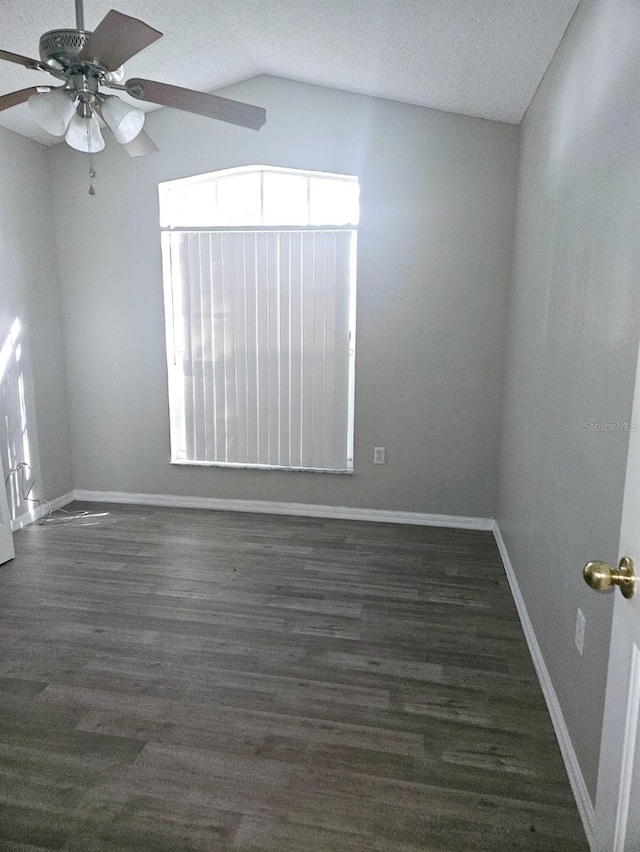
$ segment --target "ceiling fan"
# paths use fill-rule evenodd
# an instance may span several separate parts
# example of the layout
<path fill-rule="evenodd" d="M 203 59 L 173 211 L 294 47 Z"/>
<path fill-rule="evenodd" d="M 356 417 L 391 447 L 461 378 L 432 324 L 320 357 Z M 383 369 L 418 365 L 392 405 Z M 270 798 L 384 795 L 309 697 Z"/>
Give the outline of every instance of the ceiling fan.
<path fill-rule="evenodd" d="M 75 0 L 76 29 L 60 29 L 43 33 L 39 43 L 40 60 L 1 50 L 0 59 L 20 64 L 29 69 L 45 71 L 64 82 L 60 87 L 38 85 L 0 96 L 0 111 L 27 102 L 34 118 L 47 132 L 90 156 L 104 148 L 98 117 L 112 130 L 118 142 L 123 145 L 131 156 L 139 156 L 159 150 L 143 129 L 144 112 L 129 105 L 116 96 L 104 93 L 103 88 L 124 92 L 135 99 L 195 113 L 258 131 L 267 119 L 265 109 L 256 106 L 189 89 L 141 78 L 124 79 L 123 63 L 162 37 L 162 33 L 140 20 L 114 10 L 109 11 L 93 32 L 84 29 L 83 0 Z M 90 179 L 96 175 L 90 162 Z M 96 194 L 90 184 L 89 194 Z"/>

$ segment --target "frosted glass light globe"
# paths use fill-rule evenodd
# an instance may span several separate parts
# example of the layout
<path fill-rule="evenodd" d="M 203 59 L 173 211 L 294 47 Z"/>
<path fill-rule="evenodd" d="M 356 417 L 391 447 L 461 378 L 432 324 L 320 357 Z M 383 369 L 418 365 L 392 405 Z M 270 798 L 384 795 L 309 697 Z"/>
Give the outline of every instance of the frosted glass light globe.
<path fill-rule="evenodd" d="M 101 106 L 101 113 L 106 123 L 112 131 L 117 141 L 122 144 L 130 142 L 140 133 L 143 127 L 145 118 L 144 112 L 128 105 L 115 96 L 105 96 Z"/>
<path fill-rule="evenodd" d="M 74 113 L 74 101 L 63 89 L 57 89 L 49 92 L 41 92 L 31 95 L 28 100 L 28 106 L 34 118 L 43 129 L 54 136 L 60 137 L 64 136 L 70 121 Z"/>
<path fill-rule="evenodd" d="M 101 133 L 97 118 L 94 113 L 89 119 L 82 118 L 74 114 L 69 124 L 65 138 L 67 143 L 73 148 L 79 151 L 86 153 L 90 151 L 94 153 L 101 151 L 105 148 L 105 143 Z"/>

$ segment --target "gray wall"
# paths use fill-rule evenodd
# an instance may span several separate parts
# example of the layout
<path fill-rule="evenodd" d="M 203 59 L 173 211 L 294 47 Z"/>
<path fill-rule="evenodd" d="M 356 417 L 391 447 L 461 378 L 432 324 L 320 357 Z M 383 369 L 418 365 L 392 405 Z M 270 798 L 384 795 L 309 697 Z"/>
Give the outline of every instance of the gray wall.
<path fill-rule="evenodd" d="M 613 597 L 596 595 L 582 582 L 581 567 L 590 559 L 616 560 L 628 440 L 628 433 L 608 424 L 629 422 L 640 320 L 640 63 L 640 7 L 635 0 L 583 0 L 527 114 L 522 129 L 514 276 L 509 318 L 500 471 L 499 522 L 590 793 L 595 793 Z M 577 607 L 587 616 L 584 657 L 578 655 L 573 642 Z"/>
<path fill-rule="evenodd" d="M 32 492 L 33 497 L 54 498 L 70 491 L 72 487 L 69 426 L 62 335 L 62 318 L 56 253 L 52 223 L 52 205 L 47 151 L 43 146 L 0 128 L 0 349 L 5 345 L 15 320 L 19 321 L 20 333 L 11 346 L 11 355 L 0 381 L 0 456 L 6 471 L 17 462 L 30 460 L 33 474 L 37 481 Z M 27 511 L 30 504 L 19 498 L 12 514 L 19 515 Z M 19 384 L 24 388 L 24 411 L 21 412 Z"/>
<path fill-rule="evenodd" d="M 514 211 L 518 134 L 516 127 L 264 77 L 232 87 L 227 95 L 266 106 L 269 120 L 259 134 L 168 109 L 150 115 L 147 127 L 162 151 L 143 160 L 131 160 L 111 138 L 96 159 L 96 197 L 87 196 L 85 159 L 62 144 L 52 152 L 54 194 L 65 216 L 57 218 L 65 313 L 75 487 L 87 489 L 291 501 L 481 516 L 492 514 L 497 482 L 497 440 L 503 363 L 502 352 Z M 362 222 L 359 235 L 358 328 L 354 477 L 170 466 L 157 182 L 252 163 L 358 174 L 362 189 Z M 387 466 L 372 466 L 373 445 L 387 447 Z"/>

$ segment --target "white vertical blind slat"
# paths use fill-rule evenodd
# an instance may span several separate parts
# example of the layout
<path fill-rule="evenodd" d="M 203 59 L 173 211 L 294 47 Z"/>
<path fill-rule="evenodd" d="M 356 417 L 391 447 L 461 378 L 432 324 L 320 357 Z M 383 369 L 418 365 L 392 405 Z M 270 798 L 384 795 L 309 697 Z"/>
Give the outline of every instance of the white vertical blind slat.
<path fill-rule="evenodd" d="M 279 400 L 280 420 L 280 434 L 279 438 L 280 452 L 280 464 L 284 466 L 290 466 L 291 392 L 291 336 L 290 313 L 291 283 L 290 254 L 290 245 L 291 235 L 286 233 L 281 236 L 279 243 L 279 307 L 278 352 L 280 384 Z"/>
<path fill-rule="evenodd" d="M 280 372 L 279 334 L 280 314 L 280 301 L 279 234 L 269 233 L 267 237 L 267 258 L 265 287 L 267 300 L 267 353 L 268 375 L 268 445 L 267 464 L 278 466 L 282 464 L 280 448 L 281 427 Z"/>
<path fill-rule="evenodd" d="M 301 403 L 301 467 L 314 468 L 313 424 L 314 412 L 314 387 L 313 380 L 314 346 L 315 277 L 314 272 L 314 243 L 315 233 L 302 233 L 302 274 L 301 285 L 302 307 L 301 327 L 302 331 L 301 364 L 302 380 Z"/>
<path fill-rule="evenodd" d="M 198 306 L 194 293 L 193 281 L 199 277 L 195 264 L 195 259 L 199 253 L 191 250 L 192 240 L 186 239 L 185 243 L 187 250 L 187 271 L 184 280 L 185 297 L 184 301 L 186 310 L 183 317 L 185 349 L 184 356 L 185 382 L 185 414 L 187 421 L 187 451 L 191 458 L 199 458 L 198 433 L 198 425 L 191 413 L 198 409 L 197 388 L 196 377 L 194 373 L 197 355 L 194 349 L 198 341 L 194 338 L 195 325 L 192 318 L 197 314 Z"/>
<path fill-rule="evenodd" d="M 314 294 L 313 311 L 313 339 L 312 346 L 313 358 L 310 367 L 310 382 L 313 388 L 312 398 L 313 402 L 313 452 L 312 467 L 322 467 L 324 462 L 325 424 L 328 408 L 324 393 L 325 385 L 326 345 L 325 329 L 326 315 L 326 249 L 327 237 L 326 233 L 313 234 L 313 290 Z"/>
<path fill-rule="evenodd" d="M 256 279 L 257 283 L 256 292 L 257 303 L 256 342 L 256 350 L 258 377 L 258 464 L 269 465 L 269 396 L 270 392 L 269 371 L 269 326 L 270 318 L 269 313 L 268 284 L 268 246 L 269 234 L 265 233 L 256 234 L 257 242 L 257 270 Z"/>
<path fill-rule="evenodd" d="M 354 333 L 350 326 L 350 295 L 348 287 L 334 286 L 333 345 L 334 360 L 333 369 L 333 405 L 336 413 L 334 424 L 350 423 L 350 399 L 354 389 L 350 387 L 350 351 L 352 344 L 349 335 Z M 340 234 L 336 240 L 335 253 L 336 278 L 341 275 L 350 275 L 352 240 Z M 335 458 L 343 458 L 351 453 L 352 430 L 334 428 L 333 443 L 333 453 Z"/>
<path fill-rule="evenodd" d="M 238 288 L 238 308 L 236 318 L 236 340 L 238 363 L 238 451 L 237 464 L 242 459 L 246 461 L 249 457 L 249 384 L 248 305 L 245 246 L 244 235 L 240 233 L 235 241 L 236 267 L 236 280 Z"/>
<path fill-rule="evenodd" d="M 258 353 L 256 344 L 258 323 L 257 302 L 257 247 L 255 234 L 244 234 L 244 247 L 246 263 L 246 287 L 248 311 L 247 318 L 248 402 L 248 418 L 247 431 L 249 446 L 248 463 L 258 464 L 259 401 L 258 366 Z"/>
<path fill-rule="evenodd" d="M 214 322 L 216 345 L 214 350 L 215 366 L 216 410 L 216 456 L 224 462 L 229 461 L 229 435 L 227 423 L 229 411 L 229 351 L 227 339 L 227 314 L 230 308 L 229 268 L 225 255 L 226 235 L 216 241 L 215 263 L 211 267 L 214 298 Z"/>
<path fill-rule="evenodd" d="M 242 281 L 238 279 L 237 256 L 237 235 L 228 234 L 226 242 L 227 271 L 229 278 L 229 288 L 228 292 L 229 306 L 226 316 L 227 353 L 231 358 L 228 396 L 230 401 L 227 416 L 227 425 L 228 439 L 227 444 L 228 462 L 237 463 L 240 453 L 240 434 L 238 424 L 244 420 L 244 414 L 240 402 L 241 383 L 240 358 L 242 354 L 242 350 L 239 339 L 239 334 L 242 330 L 237 320 L 240 301 L 243 295 Z"/>
<path fill-rule="evenodd" d="M 291 449 L 290 458 L 291 467 L 302 467 L 302 416 L 303 380 L 302 358 L 303 332 L 302 314 L 303 309 L 302 266 L 302 234 L 298 232 L 291 233 L 290 252 L 291 295 L 289 338 L 290 342 L 291 377 L 290 390 L 291 397 L 290 414 Z"/>
<path fill-rule="evenodd" d="M 212 444 L 215 440 L 216 415 L 215 396 L 215 387 L 213 379 L 214 355 L 214 348 L 215 340 L 213 326 L 214 303 L 211 247 L 206 234 L 200 235 L 198 243 L 200 286 L 200 300 L 201 312 L 199 320 L 199 330 L 201 345 L 201 360 L 202 364 L 200 379 L 202 388 L 203 420 L 203 452 L 206 460 L 215 460 L 215 452 L 211 452 Z"/>
<path fill-rule="evenodd" d="M 323 394 L 325 401 L 325 430 L 323 451 L 325 457 L 333 467 L 337 459 L 335 448 L 335 417 L 337 412 L 335 407 L 336 337 L 336 326 L 335 322 L 337 270 L 336 263 L 336 234 L 330 234 L 327 241 L 325 288 L 325 322 L 324 327 L 325 349 L 325 365 Z"/>

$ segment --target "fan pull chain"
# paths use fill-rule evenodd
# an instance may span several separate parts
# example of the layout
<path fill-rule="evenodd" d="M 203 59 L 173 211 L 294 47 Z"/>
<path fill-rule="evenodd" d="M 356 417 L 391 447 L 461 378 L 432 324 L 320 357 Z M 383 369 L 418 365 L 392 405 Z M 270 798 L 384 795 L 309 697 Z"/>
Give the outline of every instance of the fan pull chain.
<path fill-rule="evenodd" d="M 93 164 L 93 154 L 91 145 L 90 122 L 90 117 L 86 117 L 87 139 L 87 148 L 89 160 L 89 169 L 88 173 L 89 181 L 89 185 L 88 194 L 91 196 L 95 196 L 96 192 L 93 183 L 93 178 L 95 178 L 96 174 Z"/>

